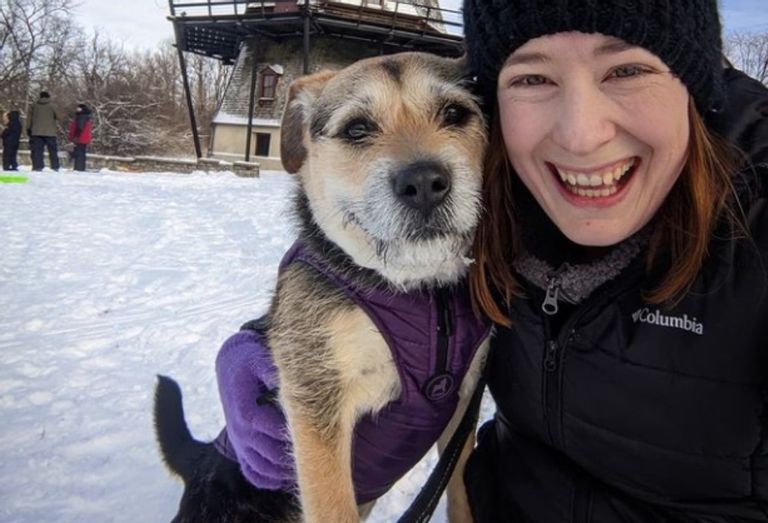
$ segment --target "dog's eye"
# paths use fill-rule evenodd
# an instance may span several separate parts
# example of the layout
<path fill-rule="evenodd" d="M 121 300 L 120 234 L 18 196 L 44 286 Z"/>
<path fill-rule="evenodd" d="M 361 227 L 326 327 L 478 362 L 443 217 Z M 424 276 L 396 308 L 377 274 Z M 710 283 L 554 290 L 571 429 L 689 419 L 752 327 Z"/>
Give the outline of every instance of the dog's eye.
<path fill-rule="evenodd" d="M 462 105 L 456 103 L 452 103 L 443 108 L 443 121 L 446 126 L 459 126 L 465 123 L 469 117 L 470 113 L 469 109 Z"/>
<path fill-rule="evenodd" d="M 355 142 L 360 141 L 366 138 L 376 131 L 375 125 L 370 121 L 363 119 L 355 119 L 348 123 L 344 128 L 342 132 L 342 136 L 347 139 Z"/>

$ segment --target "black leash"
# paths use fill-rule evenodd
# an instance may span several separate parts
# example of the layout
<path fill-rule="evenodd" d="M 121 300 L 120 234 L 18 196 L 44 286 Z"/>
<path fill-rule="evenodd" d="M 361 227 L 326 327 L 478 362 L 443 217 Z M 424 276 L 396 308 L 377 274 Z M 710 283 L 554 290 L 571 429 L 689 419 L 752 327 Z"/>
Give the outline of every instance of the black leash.
<path fill-rule="evenodd" d="M 481 376 L 465 413 L 427 481 L 408 509 L 399 519 L 397 523 L 426 523 L 432 515 L 451 477 L 467 438 L 476 425 L 479 414 L 480 406 L 485 386 L 485 381 Z"/>

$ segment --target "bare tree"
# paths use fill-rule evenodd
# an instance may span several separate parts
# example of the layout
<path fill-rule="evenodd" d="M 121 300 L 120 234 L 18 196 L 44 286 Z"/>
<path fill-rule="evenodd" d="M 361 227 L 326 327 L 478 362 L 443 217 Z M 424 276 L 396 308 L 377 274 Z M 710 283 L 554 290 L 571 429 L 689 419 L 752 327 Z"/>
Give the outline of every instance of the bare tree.
<path fill-rule="evenodd" d="M 182 86 L 177 53 L 171 41 L 164 42 L 152 51 L 132 51 L 97 32 L 88 35 L 71 20 L 72 0 L 0 0 L 0 97 L 1 109 L 19 108 L 24 115 L 39 90 L 44 88 L 53 94 L 55 104 L 64 118 L 60 138 L 64 139 L 66 120 L 72 117 L 77 103 L 85 103 L 93 109 L 93 152 L 122 155 L 193 154 L 188 115 Z M 230 70 L 216 60 L 192 56 L 187 63 L 199 125 L 204 140 L 208 138 L 212 117 L 221 102 Z"/>
<path fill-rule="evenodd" d="M 725 40 L 725 48 L 726 54 L 735 66 L 768 86 L 768 32 L 764 33 L 734 33 L 727 36 Z"/>
<path fill-rule="evenodd" d="M 70 19 L 71 0 L 0 0 L 0 97 L 15 107 L 23 107 L 25 112 L 33 90 L 56 80 L 63 66 L 63 56 L 66 45 L 66 40 L 72 26 Z"/>

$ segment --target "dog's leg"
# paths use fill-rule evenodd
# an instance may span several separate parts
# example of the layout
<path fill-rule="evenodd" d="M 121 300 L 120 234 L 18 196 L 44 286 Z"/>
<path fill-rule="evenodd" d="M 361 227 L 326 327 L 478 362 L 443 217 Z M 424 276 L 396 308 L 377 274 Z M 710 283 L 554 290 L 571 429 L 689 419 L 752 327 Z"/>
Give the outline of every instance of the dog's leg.
<path fill-rule="evenodd" d="M 309 523 L 357 523 L 360 519 L 352 480 L 352 442 L 354 425 L 361 415 L 380 409 L 399 394 L 399 379 L 387 345 L 368 316 L 335 288 L 325 288 L 326 282 L 304 267 L 291 267 L 281 276 L 270 339 L 280 376 L 280 396 L 292 438 L 300 498 L 305 521 Z M 311 300 L 307 298 L 307 290 L 312 290 Z"/>
<path fill-rule="evenodd" d="M 475 429 L 474 425 L 462 449 L 455 468 L 447 487 L 448 511 L 448 522 L 453 523 L 472 523 L 473 519 L 470 511 L 463 478 L 465 464 L 475 444 Z M 438 441 L 438 451 L 442 455 L 450 439 L 456 430 L 467 408 L 476 384 L 483 369 L 488 349 L 489 342 L 487 339 L 478 350 L 462 383 L 459 393 L 459 403 L 455 412 L 446 428 Z"/>
<path fill-rule="evenodd" d="M 341 523 L 355 523 L 359 521 L 358 511 L 352 486 L 351 467 L 351 432 L 341 420 L 318 420 L 316 416 L 296 413 L 295 408 L 289 416 L 291 427 L 302 507 L 305 522 L 310 523 L 336 522 Z"/>

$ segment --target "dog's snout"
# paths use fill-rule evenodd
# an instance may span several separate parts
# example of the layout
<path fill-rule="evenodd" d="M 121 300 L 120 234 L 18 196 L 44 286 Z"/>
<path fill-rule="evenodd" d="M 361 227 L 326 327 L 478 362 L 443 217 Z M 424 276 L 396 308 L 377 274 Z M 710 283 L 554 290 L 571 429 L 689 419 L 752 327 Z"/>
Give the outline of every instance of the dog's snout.
<path fill-rule="evenodd" d="M 427 215 L 444 201 L 451 189 L 451 181 L 450 174 L 444 166 L 437 162 L 429 161 L 411 163 L 398 171 L 394 177 L 393 184 L 394 193 L 398 199 L 407 205 Z"/>

